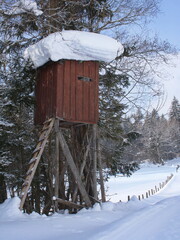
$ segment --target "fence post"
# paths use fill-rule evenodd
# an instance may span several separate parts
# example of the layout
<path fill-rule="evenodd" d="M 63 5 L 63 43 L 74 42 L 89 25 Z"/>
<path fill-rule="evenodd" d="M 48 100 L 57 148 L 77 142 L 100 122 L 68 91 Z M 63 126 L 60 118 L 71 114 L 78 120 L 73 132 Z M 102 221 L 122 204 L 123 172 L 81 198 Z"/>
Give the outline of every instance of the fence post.
<path fill-rule="evenodd" d="M 159 187 L 158 188 L 155 184 L 155 191 L 154 189 L 148 190 L 145 195 L 144 197 L 144 194 L 140 195 L 138 195 L 138 199 L 141 200 L 141 198 L 144 199 L 146 197 L 147 198 L 152 195 L 153 195 L 157 192 L 161 190 L 159 189 L 162 189 L 170 180 L 173 176 L 173 174 L 169 175 L 171 176 L 168 176 L 165 182 L 159 183 Z M 128 194 L 128 201 L 130 201 L 130 197 Z"/>

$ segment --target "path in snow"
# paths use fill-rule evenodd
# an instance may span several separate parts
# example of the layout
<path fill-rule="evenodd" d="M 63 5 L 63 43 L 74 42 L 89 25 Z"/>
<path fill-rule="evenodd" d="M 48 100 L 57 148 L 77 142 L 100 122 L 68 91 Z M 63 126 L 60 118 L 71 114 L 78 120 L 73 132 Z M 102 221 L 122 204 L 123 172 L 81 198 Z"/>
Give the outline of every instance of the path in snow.
<path fill-rule="evenodd" d="M 99 233 L 94 236 L 91 240 L 107 240 L 111 239 L 116 240 L 122 239 L 131 240 L 149 240 L 162 240 L 179 240 L 180 238 L 180 178 L 180 174 L 176 174 L 172 180 L 168 184 L 160 193 L 145 200 L 142 202 L 150 204 L 149 206 L 146 206 L 138 211 L 137 211 L 132 214 L 127 216 L 123 219 L 119 219 L 107 226 L 105 231 Z"/>

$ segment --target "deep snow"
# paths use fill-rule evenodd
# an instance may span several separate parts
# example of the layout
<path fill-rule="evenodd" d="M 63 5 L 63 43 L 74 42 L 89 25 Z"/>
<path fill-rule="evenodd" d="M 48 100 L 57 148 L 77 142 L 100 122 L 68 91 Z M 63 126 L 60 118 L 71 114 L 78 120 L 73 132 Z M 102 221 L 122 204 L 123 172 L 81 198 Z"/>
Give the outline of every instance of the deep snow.
<path fill-rule="evenodd" d="M 180 234 L 180 172 L 176 173 L 175 168 L 180 161 L 180 159 L 176 159 L 175 161 L 171 161 L 164 166 L 159 167 L 146 164 L 130 178 L 124 177 L 110 178 L 108 184 L 108 194 L 111 195 L 114 202 L 106 202 L 101 206 L 98 204 L 92 209 L 87 210 L 83 209 L 77 215 L 61 214 L 55 214 L 51 217 L 41 216 L 35 213 L 28 215 L 21 213 L 18 208 L 19 204 L 19 198 L 9 199 L 0 205 L 0 239 L 3 240 L 51 240 L 49 239 L 57 240 L 61 239 L 66 240 L 110 240 L 108 239 L 119 240 L 123 239 L 130 240 L 180 240 Z M 168 184 L 156 194 L 144 200 L 140 201 L 133 195 L 130 202 L 116 202 L 114 196 L 122 200 L 127 198 L 127 194 L 135 194 L 144 193 L 150 188 L 152 188 L 160 182 L 164 181 L 171 173 L 175 174 Z"/>
<path fill-rule="evenodd" d="M 30 58 L 33 63 L 35 67 L 39 67 L 43 65 L 50 60 L 57 61 L 63 59 L 75 60 L 90 61 L 88 60 L 99 61 L 110 62 L 114 60 L 114 59 L 122 54 L 124 50 L 122 44 L 116 40 L 112 38 L 105 35 L 89 32 L 70 30 L 63 30 L 65 31 L 53 33 L 41 40 L 35 44 L 30 46 L 25 50 L 24 55 L 25 60 Z"/>

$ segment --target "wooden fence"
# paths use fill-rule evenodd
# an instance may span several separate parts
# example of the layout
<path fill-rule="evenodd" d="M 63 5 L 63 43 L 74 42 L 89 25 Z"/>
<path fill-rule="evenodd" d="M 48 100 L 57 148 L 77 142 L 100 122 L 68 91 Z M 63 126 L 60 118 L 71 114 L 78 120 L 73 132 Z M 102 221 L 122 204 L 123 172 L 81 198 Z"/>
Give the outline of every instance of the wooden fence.
<path fill-rule="evenodd" d="M 149 197 L 155 194 L 165 187 L 168 182 L 172 179 L 173 175 L 172 173 L 171 175 L 167 177 L 167 178 L 164 182 L 160 183 L 159 184 L 159 185 L 154 187 L 154 189 L 151 189 L 145 192 L 147 193 L 139 195 L 138 194 L 138 199 L 141 200 Z M 129 195 L 128 197 L 128 201 L 130 201 L 131 197 Z"/>

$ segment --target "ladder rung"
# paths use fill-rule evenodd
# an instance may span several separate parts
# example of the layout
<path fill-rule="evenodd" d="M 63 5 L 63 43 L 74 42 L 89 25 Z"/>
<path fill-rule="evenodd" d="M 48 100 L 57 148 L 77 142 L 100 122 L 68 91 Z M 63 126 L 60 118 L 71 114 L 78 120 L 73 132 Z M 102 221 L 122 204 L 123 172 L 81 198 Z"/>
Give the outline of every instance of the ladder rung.
<path fill-rule="evenodd" d="M 41 132 L 47 130 L 48 130 L 51 125 L 50 125 L 53 119 L 52 118 L 48 120 L 42 125 L 44 125 L 42 130 L 41 131 Z"/>
<path fill-rule="evenodd" d="M 32 181 L 38 164 L 40 160 L 42 154 L 44 150 L 46 144 L 48 140 L 49 135 L 51 132 L 53 128 L 55 119 L 53 118 L 51 118 L 44 122 L 43 127 L 40 134 L 38 144 L 37 144 L 35 149 L 33 152 L 34 155 L 32 157 L 29 162 L 30 167 L 26 174 L 26 179 L 23 184 L 22 186 L 21 201 L 20 206 L 20 210 L 22 210 L 28 193 L 29 190 L 30 192 L 30 185 Z"/>
<path fill-rule="evenodd" d="M 28 186 L 29 182 L 27 181 L 25 181 L 22 185 L 22 187 Z"/>
<path fill-rule="evenodd" d="M 26 172 L 26 176 L 30 175 L 33 171 L 33 168 L 30 169 Z"/>
<path fill-rule="evenodd" d="M 39 147 L 35 149 L 32 154 L 33 154 L 41 150 L 41 147 Z"/>
<path fill-rule="evenodd" d="M 50 123 L 51 122 L 53 118 L 50 118 L 43 123 L 43 124 Z"/>
<path fill-rule="evenodd" d="M 49 125 L 48 127 L 44 127 L 41 131 L 41 134 L 49 129 Z"/>
<path fill-rule="evenodd" d="M 22 192 L 21 193 L 20 198 L 22 198 L 25 193 L 24 191 Z"/>
<path fill-rule="evenodd" d="M 46 135 L 44 136 L 38 140 L 38 143 L 43 142 L 45 139 Z"/>
<path fill-rule="evenodd" d="M 31 164 L 37 160 L 39 158 L 37 157 L 33 158 L 29 161 L 29 164 Z"/>

